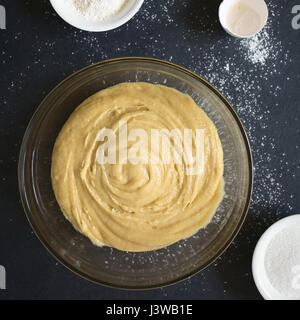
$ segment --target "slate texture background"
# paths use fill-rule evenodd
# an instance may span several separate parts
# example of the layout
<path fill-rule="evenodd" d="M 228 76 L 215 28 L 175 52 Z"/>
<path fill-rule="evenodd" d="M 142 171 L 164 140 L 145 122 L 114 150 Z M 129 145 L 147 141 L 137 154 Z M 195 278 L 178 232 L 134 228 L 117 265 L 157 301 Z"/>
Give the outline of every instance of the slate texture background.
<path fill-rule="evenodd" d="M 270 16 L 267 28 L 253 40 L 240 40 L 232 38 L 223 31 L 217 20 L 218 0 L 146 0 L 139 13 L 127 24 L 113 31 L 102 33 L 90 33 L 77 30 L 68 25 L 57 16 L 47 0 L 0 0 L 0 5 L 5 6 L 7 13 L 7 29 L 0 32 L 0 265 L 5 266 L 7 273 L 7 290 L 0 290 L 1 299 L 191 299 L 261 299 L 251 276 L 251 259 L 256 242 L 267 227 L 277 220 L 291 214 L 300 213 L 299 180 L 300 152 L 299 148 L 300 86 L 299 72 L 300 68 L 300 31 L 291 28 L 292 8 L 300 0 L 267 1 L 270 9 Z M 52 258 L 36 238 L 27 221 L 20 202 L 17 181 L 17 164 L 20 145 L 28 121 L 41 100 L 52 88 L 67 76 L 85 66 L 105 59 L 124 56 L 142 56 L 155 57 L 171 61 L 191 69 L 213 83 L 233 104 L 245 125 L 252 145 L 255 167 L 255 182 L 253 200 L 248 217 L 241 232 L 226 253 L 205 271 L 188 280 L 167 288 L 140 292 L 124 291 L 98 286 L 76 276 Z"/>

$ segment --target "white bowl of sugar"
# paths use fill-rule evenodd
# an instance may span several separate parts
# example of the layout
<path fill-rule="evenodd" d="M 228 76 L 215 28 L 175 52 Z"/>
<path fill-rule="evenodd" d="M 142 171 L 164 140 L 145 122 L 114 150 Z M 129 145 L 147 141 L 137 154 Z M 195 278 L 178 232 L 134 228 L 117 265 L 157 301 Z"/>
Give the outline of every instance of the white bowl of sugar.
<path fill-rule="evenodd" d="M 61 18 L 71 25 L 82 30 L 94 32 L 101 32 L 111 30 L 119 27 L 127 22 L 138 12 L 144 1 L 145 0 L 50 0 L 51 3 L 54 9 Z"/>
<path fill-rule="evenodd" d="M 271 226 L 262 236 L 256 246 L 253 257 L 252 266 L 252 271 L 254 280 L 257 287 L 264 299 L 269 300 L 300 300 L 300 214 L 282 219 Z"/>

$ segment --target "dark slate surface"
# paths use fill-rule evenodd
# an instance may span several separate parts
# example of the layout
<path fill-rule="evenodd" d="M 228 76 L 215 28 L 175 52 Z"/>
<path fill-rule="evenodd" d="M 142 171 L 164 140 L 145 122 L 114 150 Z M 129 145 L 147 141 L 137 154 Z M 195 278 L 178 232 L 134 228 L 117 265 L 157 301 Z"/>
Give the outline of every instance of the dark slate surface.
<path fill-rule="evenodd" d="M 300 2 L 295 0 L 269 1 L 270 15 L 268 25 L 259 36 L 251 40 L 237 40 L 225 34 L 217 21 L 217 10 L 220 0 L 187 0 L 183 1 L 169 0 L 146 0 L 140 12 L 127 24 L 113 31 L 98 34 L 79 31 L 68 25 L 55 14 L 48 1 L 26 0 L 0 0 L 0 4 L 5 6 L 7 13 L 7 30 L 0 30 L 0 137 L 0 264 L 7 269 L 7 290 L 0 292 L 0 298 L 11 299 L 19 298 L 98 299 L 261 299 L 251 276 L 251 258 L 256 242 L 267 227 L 277 220 L 291 214 L 300 213 L 299 183 L 300 151 L 299 147 L 300 87 L 300 32 L 291 27 L 292 7 Z M 123 56 L 142 56 L 155 57 L 171 61 L 191 69 L 209 80 L 230 100 L 243 120 L 251 141 L 255 165 L 255 185 L 252 205 L 244 227 L 227 252 L 205 271 L 184 282 L 162 289 L 137 292 L 120 291 L 96 285 L 80 278 L 55 261 L 42 246 L 32 231 L 26 219 L 20 202 L 17 181 L 17 160 L 22 137 L 29 119 L 46 93 L 67 76 L 80 68 L 104 59 Z"/>

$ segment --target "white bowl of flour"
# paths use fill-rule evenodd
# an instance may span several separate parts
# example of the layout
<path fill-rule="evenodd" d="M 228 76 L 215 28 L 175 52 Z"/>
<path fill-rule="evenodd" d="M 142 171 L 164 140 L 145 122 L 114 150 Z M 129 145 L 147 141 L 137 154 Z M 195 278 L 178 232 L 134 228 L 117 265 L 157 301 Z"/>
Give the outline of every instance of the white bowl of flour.
<path fill-rule="evenodd" d="M 53 7 L 59 16 L 69 24 L 79 29 L 94 32 L 100 32 L 114 29 L 126 23 L 138 12 L 144 1 L 145 0 L 50 0 Z"/>
<path fill-rule="evenodd" d="M 265 300 L 300 300 L 300 214 L 282 219 L 271 226 L 263 235 L 256 246 L 253 257 L 252 268 L 253 275 L 256 285 Z"/>

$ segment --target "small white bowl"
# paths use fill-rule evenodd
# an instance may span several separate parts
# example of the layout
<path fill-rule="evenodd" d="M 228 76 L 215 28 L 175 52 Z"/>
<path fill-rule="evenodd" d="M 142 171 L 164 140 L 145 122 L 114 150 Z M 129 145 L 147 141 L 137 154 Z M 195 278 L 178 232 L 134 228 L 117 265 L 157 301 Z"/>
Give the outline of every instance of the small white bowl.
<path fill-rule="evenodd" d="M 262 236 L 258 242 L 255 249 L 252 262 L 252 271 L 254 280 L 257 287 L 259 291 L 265 300 L 288 300 L 290 299 L 281 294 L 274 288 L 270 281 L 266 272 L 265 265 L 265 257 L 266 251 L 268 247 L 274 236 L 283 230 L 293 227 L 296 225 L 300 226 L 300 214 L 296 215 L 293 215 L 286 218 L 280 220 L 271 226 Z"/>
<path fill-rule="evenodd" d="M 126 23 L 138 12 L 144 1 L 145 0 L 128 0 L 128 2 L 122 10 L 116 15 L 104 21 L 92 21 L 78 15 L 75 11 L 71 10 L 67 2 L 62 0 L 50 0 L 51 3 L 54 9 L 61 18 L 71 25 L 79 29 L 87 31 L 96 32 L 101 32 L 111 30 L 116 28 Z"/>
<path fill-rule="evenodd" d="M 222 26 L 226 32 L 232 36 L 239 38 L 249 38 L 255 35 L 261 31 L 267 22 L 269 13 L 268 8 L 264 0 L 225 0 L 220 4 L 219 11 L 219 19 Z M 258 28 L 250 34 L 244 35 L 234 32 L 233 27 L 229 25 L 227 18 L 230 11 L 236 4 L 241 3 L 247 6 L 258 14 L 260 20 Z"/>

